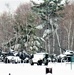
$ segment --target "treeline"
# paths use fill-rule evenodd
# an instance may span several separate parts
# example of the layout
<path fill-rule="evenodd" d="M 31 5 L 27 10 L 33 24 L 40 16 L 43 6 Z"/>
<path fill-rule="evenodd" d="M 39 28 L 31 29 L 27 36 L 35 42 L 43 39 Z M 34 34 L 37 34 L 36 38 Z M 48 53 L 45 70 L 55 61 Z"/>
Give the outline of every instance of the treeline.
<path fill-rule="evenodd" d="M 50 53 L 57 53 L 57 54 L 62 52 L 65 49 L 74 50 L 74 28 L 73 30 L 74 26 L 74 4 L 71 4 L 67 3 L 64 5 L 61 4 L 60 5 L 61 0 L 59 0 L 60 2 L 56 2 L 57 0 L 55 0 L 56 1 L 52 0 L 49 2 L 50 4 L 45 0 L 44 1 L 46 2 L 39 4 L 35 4 L 33 1 L 31 5 L 31 3 L 23 4 L 18 7 L 14 13 L 11 13 L 9 9 L 9 12 L 4 12 L 4 13 L 0 15 L 0 47 L 4 50 L 6 51 L 10 49 L 8 48 L 11 48 L 15 50 L 25 50 L 25 51 L 34 53 L 35 52 L 46 51 Z M 45 5 L 48 4 L 47 6 Z"/>

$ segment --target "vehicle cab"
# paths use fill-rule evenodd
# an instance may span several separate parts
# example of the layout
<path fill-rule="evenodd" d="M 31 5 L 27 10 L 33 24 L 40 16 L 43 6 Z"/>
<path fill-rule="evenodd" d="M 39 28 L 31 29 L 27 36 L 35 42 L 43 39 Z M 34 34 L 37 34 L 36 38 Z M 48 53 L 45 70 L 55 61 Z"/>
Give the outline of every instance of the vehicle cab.
<path fill-rule="evenodd" d="M 34 54 L 32 59 L 30 59 L 30 64 L 33 65 L 33 64 L 42 65 L 43 62 L 44 65 L 48 65 L 48 58 L 47 60 L 48 56 L 48 53 L 46 53 L 40 52 L 42 53 L 38 53 Z"/>

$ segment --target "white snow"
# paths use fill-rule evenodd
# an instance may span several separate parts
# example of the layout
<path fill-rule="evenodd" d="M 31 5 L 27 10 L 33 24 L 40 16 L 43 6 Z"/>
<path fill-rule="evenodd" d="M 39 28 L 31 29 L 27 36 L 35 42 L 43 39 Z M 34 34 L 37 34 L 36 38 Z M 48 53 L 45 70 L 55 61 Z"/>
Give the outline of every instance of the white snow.
<path fill-rule="evenodd" d="M 32 66 L 29 64 L 23 64 L 25 63 L 21 64 L 20 63 L 18 64 L 8 64 L 0 63 L 0 75 L 9 75 L 9 73 L 12 75 L 74 75 L 73 72 L 74 74 L 74 63 L 73 63 L 71 68 L 71 63 L 49 63 L 48 66 L 43 66 L 45 65 L 39 66 L 36 65 L 36 64 Z M 49 74 L 44 73 L 46 72 L 46 68 L 52 68 L 52 74 L 48 73 Z"/>
<path fill-rule="evenodd" d="M 45 37 L 52 32 L 50 29 L 46 29 L 43 34 L 43 39 Z"/>
<path fill-rule="evenodd" d="M 62 58 L 66 56 L 67 55 L 61 54 L 57 56 L 60 57 Z"/>
<path fill-rule="evenodd" d="M 41 29 L 39 30 L 43 29 L 44 25 L 40 25 L 35 28 L 37 29 Z"/>

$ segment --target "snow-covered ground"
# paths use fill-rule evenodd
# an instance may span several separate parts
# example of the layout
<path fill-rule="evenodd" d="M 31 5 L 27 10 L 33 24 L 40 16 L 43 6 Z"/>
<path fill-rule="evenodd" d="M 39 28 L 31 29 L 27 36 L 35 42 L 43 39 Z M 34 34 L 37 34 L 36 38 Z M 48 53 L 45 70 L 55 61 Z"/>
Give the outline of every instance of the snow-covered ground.
<path fill-rule="evenodd" d="M 36 65 L 36 64 L 33 66 L 32 66 L 29 64 L 23 64 L 25 63 L 21 64 L 8 64 L 0 63 L 0 75 L 9 75 L 9 73 L 12 75 L 74 75 L 74 63 L 72 64 L 72 68 L 70 63 L 49 63 L 48 66 L 43 66 L 45 65 L 39 66 Z M 46 68 L 52 68 L 52 72 L 54 72 L 52 74 L 48 73 L 49 74 L 44 73 L 46 72 Z"/>

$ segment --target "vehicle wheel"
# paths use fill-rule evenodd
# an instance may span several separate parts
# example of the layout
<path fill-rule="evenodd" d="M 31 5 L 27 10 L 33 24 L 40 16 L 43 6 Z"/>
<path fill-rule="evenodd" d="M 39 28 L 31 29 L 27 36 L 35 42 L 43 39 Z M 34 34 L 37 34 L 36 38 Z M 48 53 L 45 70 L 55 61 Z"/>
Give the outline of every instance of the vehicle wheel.
<path fill-rule="evenodd" d="M 10 63 L 9 59 L 7 58 L 6 57 L 4 62 L 6 63 Z"/>
<path fill-rule="evenodd" d="M 23 63 L 23 60 L 21 60 L 21 63 Z"/>
<path fill-rule="evenodd" d="M 14 63 L 17 64 L 17 62 Z"/>
<path fill-rule="evenodd" d="M 58 58 L 58 63 L 61 63 L 61 58 Z"/>
<path fill-rule="evenodd" d="M 37 65 L 42 65 L 42 60 L 39 60 L 37 63 Z"/>
<path fill-rule="evenodd" d="M 43 61 L 44 65 L 48 65 L 48 60 L 47 59 L 43 59 Z"/>
<path fill-rule="evenodd" d="M 48 65 L 48 62 L 47 62 L 45 63 L 44 64 L 44 65 Z"/>
<path fill-rule="evenodd" d="M 8 63 L 10 63 L 10 60 L 8 58 Z"/>
<path fill-rule="evenodd" d="M 29 60 L 25 60 L 24 63 L 29 63 Z"/>
<path fill-rule="evenodd" d="M 27 60 L 26 63 L 29 63 L 29 60 Z"/>
<path fill-rule="evenodd" d="M 29 62 L 31 65 L 35 65 L 34 64 L 32 60 L 31 58 L 29 61 Z"/>
<path fill-rule="evenodd" d="M 7 63 L 7 59 L 8 60 L 6 57 L 3 61 L 5 62 L 3 63 Z"/>

